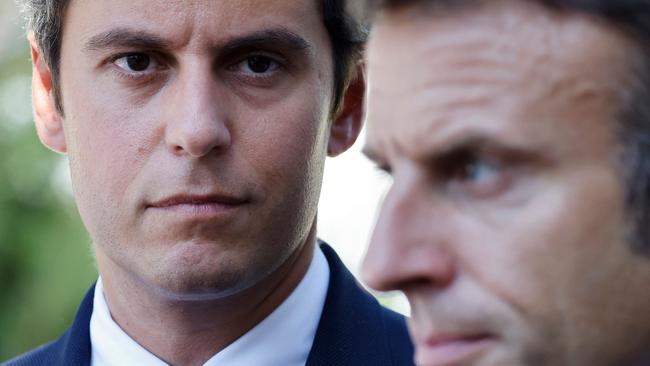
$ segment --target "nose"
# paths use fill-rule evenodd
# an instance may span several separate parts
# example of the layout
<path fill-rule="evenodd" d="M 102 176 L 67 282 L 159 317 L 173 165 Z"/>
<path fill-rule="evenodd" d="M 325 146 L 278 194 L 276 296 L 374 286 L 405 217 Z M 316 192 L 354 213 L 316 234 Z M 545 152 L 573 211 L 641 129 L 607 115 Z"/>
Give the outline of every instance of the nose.
<path fill-rule="evenodd" d="M 435 220 L 440 212 L 426 187 L 418 188 L 417 184 L 402 184 L 396 179 L 383 204 L 362 268 L 362 279 L 372 288 L 379 291 L 405 290 L 418 286 L 425 286 L 443 288 L 452 283 L 456 272 L 455 258 L 450 248 L 443 220 Z"/>
<path fill-rule="evenodd" d="M 227 122 L 227 103 L 225 95 L 221 99 L 214 76 L 210 64 L 202 65 L 197 61 L 178 74 L 177 79 L 170 88 L 169 95 L 163 108 L 168 109 L 166 115 L 168 119 L 165 133 L 165 137 L 167 145 L 173 153 L 198 158 L 202 157 L 217 149 L 223 149 L 229 146 L 231 142 L 231 134 Z"/>

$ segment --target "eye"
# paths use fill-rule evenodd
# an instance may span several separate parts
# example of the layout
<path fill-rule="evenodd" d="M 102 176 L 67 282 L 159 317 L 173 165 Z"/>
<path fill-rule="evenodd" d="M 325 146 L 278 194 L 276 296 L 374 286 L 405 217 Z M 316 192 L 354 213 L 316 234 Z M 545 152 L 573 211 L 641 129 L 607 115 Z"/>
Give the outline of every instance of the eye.
<path fill-rule="evenodd" d="M 471 161 L 463 165 L 458 178 L 464 181 L 474 184 L 488 184 L 499 177 L 499 167 L 492 163 L 484 161 Z"/>
<path fill-rule="evenodd" d="M 273 61 L 269 58 L 261 56 L 254 56 L 247 59 L 247 65 L 250 70 L 255 73 L 264 73 L 268 71 L 273 65 Z"/>
<path fill-rule="evenodd" d="M 503 164 L 489 160 L 480 158 L 470 157 L 458 160 L 447 173 L 448 181 L 455 191 L 463 194 L 480 198 L 495 196 L 505 191 L 509 186 L 511 182 L 511 178 Z"/>
<path fill-rule="evenodd" d="M 280 64 L 272 58 L 264 55 L 252 55 L 232 67 L 236 71 L 246 75 L 249 75 L 254 77 L 267 76 L 264 74 L 269 74 L 275 71 L 280 68 Z"/>
<path fill-rule="evenodd" d="M 145 74 L 149 72 L 155 71 L 159 66 L 155 59 L 149 55 L 142 53 L 131 53 L 119 57 L 114 60 L 114 64 L 128 74 Z"/>

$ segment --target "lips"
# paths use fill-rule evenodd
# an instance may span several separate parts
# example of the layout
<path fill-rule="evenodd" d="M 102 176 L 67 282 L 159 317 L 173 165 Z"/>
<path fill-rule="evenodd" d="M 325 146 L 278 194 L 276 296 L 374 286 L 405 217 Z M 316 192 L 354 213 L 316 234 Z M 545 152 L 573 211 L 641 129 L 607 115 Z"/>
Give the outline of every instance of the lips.
<path fill-rule="evenodd" d="M 216 194 L 206 195 L 184 194 L 180 194 L 167 197 L 145 205 L 148 210 L 165 213 L 172 213 L 176 216 L 180 216 L 196 218 L 211 218 L 233 212 L 237 208 L 250 202 L 248 199 L 230 195 Z"/>
<path fill-rule="evenodd" d="M 169 197 L 152 203 L 146 206 L 154 208 L 168 208 L 176 206 L 182 206 L 186 205 L 191 206 L 211 205 L 234 206 L 241 205 L 247 203 L 247 199 L 232 196 L 216 194 L 212 195 L 193 195 L 183 194 Z"/>
<path fill-rule="evenodd" d="M 465 364 L 475 358 L 493 342 L 493 337 L 488 334 L 471 334 L 467 335 L 441 334 L 435 334 L 421 341 L 417 341 L 416 361 L 419 366 L 443 366 Z"/>

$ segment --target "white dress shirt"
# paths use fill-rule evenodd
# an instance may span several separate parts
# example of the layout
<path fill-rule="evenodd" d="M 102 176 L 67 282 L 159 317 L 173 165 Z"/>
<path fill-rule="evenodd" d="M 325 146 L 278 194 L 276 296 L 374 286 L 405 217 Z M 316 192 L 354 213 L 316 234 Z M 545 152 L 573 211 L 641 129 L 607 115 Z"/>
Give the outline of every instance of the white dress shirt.
<path fill-rule="evenodd" d="M 304 366 L 311 348 L 322 312 L 328 288 L 330 272 L 327 260 L 318 246 L 307 273 L 289 297 L 266 318 L 241 337 L 208 360 L 203 366 Z M 94 307 L 90 322 L 91 354 L 91 366 L 166 366 L 167 364 L 145 349 L 124 332 L 112 318 L 103 294 L 102 281 L 100 277 L 97 282 L 94 297 Z"/>

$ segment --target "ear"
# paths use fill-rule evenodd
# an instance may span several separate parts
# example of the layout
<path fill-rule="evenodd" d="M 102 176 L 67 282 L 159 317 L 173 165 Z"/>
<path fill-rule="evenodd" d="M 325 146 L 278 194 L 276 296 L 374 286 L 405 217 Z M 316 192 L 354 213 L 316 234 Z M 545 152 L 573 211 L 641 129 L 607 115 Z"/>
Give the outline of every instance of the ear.
<path fill-rule="evenodd" d="M 62 120 L 62 117 L 56 106 L 53 87 L 52 76 L 50 69 L 39 51 L 33 32 L 29 32 L 28 39 L 30 44 L 33 68 L 32 83 L 32 100 L 36 129 L 41 142 L 47 147 L 56 152 L 61 153 L 65 153 L 67 149 Z"/>
<path fill-rule="evenodd" d="M 344 92 L 340 108 L 336 114 L 331 126 L 329 143 L 328 144 L 328 156 L 333 157 L 338 155 L 349 149 L 357 139 L 361 131 L 363 124 L 363 113 L 364 99 L 366 87 L 365 78 L 365 69 L 363 63 L 359 63 L 354 76 Z"/>

